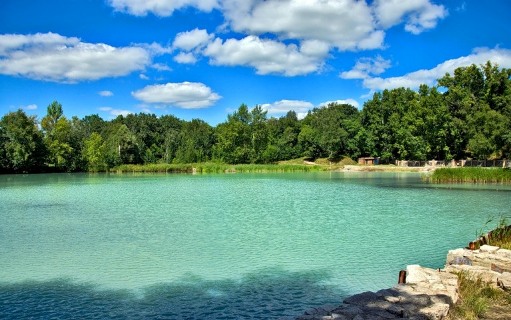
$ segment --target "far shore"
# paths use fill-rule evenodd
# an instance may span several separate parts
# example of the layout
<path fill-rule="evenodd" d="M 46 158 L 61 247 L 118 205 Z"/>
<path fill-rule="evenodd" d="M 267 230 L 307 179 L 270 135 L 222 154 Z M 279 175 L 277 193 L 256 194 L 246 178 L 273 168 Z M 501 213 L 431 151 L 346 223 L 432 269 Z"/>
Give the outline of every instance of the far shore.
<path fill-rule="evenodd" d="M 356 165 L 347 165 L 340 169 L 341 172 L 431 172 L 437 169 L 438 167 L 427 166 L 417 167 L 400 167 L 393 165 L 376 165 L 372 166 Z"/>

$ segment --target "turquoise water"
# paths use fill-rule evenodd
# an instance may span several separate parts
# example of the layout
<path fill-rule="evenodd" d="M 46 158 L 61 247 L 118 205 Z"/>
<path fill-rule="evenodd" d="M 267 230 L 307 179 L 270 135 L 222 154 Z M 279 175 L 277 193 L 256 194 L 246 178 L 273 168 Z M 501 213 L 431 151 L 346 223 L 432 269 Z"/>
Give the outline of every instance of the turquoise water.
<path fill-rule="evenodd" d="M 65 174 L 18 176 L 0 176 L 0 318 L 17 319 L 21 318 L 154 319 L 238 319 L 243 318 L 276 319 L 298 315 L 310 307 L 339 302 L 346 295 L 393 286 L 397 280 L 398 272 L 409 264 L 419 264 L 435 268 L 443 266 L 447 250 L 467 245 L 489 216 L 510 215 L 511 187 L 489 185 L 431 185 L 421 182 L 420 175 L 408 173 L 288 173 L 282 174 L 186 175 L 107 175 Z"/>

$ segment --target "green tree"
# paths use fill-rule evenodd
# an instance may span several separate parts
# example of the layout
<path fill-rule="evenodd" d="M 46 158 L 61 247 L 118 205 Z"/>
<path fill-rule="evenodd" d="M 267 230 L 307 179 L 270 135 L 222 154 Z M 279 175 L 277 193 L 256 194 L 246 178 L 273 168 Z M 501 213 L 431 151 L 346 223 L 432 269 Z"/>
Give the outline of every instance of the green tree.
<path fill-rule="evenodd" d="M 213 143 L 213 129 L 204 121 L 197 119 L 193 119 L 192 121 L 184 123 L 182 129 L 180 137 L 180 143 L 176 153 L 176 161 L 182 163 L 189 163 L 204 162 L 211 159 L 211 151 Z"/>
<path fill-rule="evenodd" d="M 23 110 L 19 110 L 7 114 L 0 119 L 0 161 L 3 171 L 12 172 L 32 172 L 40 170 L 44 164 L 44 159 L 46 151 L 41 134 L 38 129 L 35 117 L 28 117 Z"/>
<path fill-rule="evenodd" d="M 74 156 L 75 152 L 80 151 L 74 149 L 72 140 L 73 136 L 72 124 L 63 114 L 62 104 L 54 100 L 47 108 L 47 115 L 42 119 L 41 124 L 44 134 L 44 141 L 48 150 L 48 158 L 47 156 L 48 165 L 59 171 L 70 171 L 75 169 Z"/>
<path fill-rule="evenodd" d="M 360 122 L 358 110 L 354 107 L 348 104 L 342 104 L 332 103 L 323 107 L 314 109 L 304 118 L 302 129 L 299 135 L 299 139 L 305 152 L 304 156 L 313 157 L 327 157 L 331 159 L 337 158 L 344 155 L 355 157 L 359 155 L 357 138 L 357 133 L 360 128 Z"/>
<path fill-rule="evenodd" d="M 218 125 L 215 131 L 215 137 L 216 143 L 213 149 L 213 153 L 215 158 L 227 163 L 250 163 L 252 152 L 252 138 L 250 125 L 251 119 L 251 115 L 246 105 L 242 104 L 237 111 L 230 115 L 229 113 L 227 121 Z"/>
<path fill-rule="evenodd" d="M 88 139 L 84 141 L 83 157 L 86 163 L 87 170 L 94 172 L 103 171 L 107 169 L 107 147 L 101 135 L 97 132 L 93 132 Z"/>

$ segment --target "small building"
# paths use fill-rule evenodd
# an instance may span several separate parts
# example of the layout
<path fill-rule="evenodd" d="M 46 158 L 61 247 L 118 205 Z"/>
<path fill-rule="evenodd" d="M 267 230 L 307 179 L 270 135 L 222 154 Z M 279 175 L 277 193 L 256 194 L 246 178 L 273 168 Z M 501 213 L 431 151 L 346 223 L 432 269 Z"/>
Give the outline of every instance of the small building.
<path fill-rule="evenodd" d="M 378 165 L 379 161 L 379 158 L 375 157 L 360 157 L 362 158 L 358 158 L 358 164 L 361 165 L 367 165 L 371 166 L 374 165 Z"/>

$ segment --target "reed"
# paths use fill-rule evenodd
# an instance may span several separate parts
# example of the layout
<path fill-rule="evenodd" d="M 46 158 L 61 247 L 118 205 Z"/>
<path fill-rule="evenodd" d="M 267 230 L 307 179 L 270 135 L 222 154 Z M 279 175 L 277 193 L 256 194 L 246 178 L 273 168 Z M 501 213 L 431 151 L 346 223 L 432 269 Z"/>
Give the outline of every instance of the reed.
<path fill-rule="evenodd" d="M 121 165 L 111 169 L 111 172 L 124 173 L 207 173 L 254 173 L 277 172 L 300 172 L 323 171 L 322 167 L 318 166 L 291 164 L 243 164 L 233 165 L 221 163 L 211 163 L 184 164 L 156 164 L 134 165 L 133 164 Z"/>
<path fill-rule="evenodd" d="M 434 183 L 511 183 L 511 170 L 506 168 L 466 168 L 440 168 L 435 170 L 431 176 L 429 176 L 428 180 Z"/>

